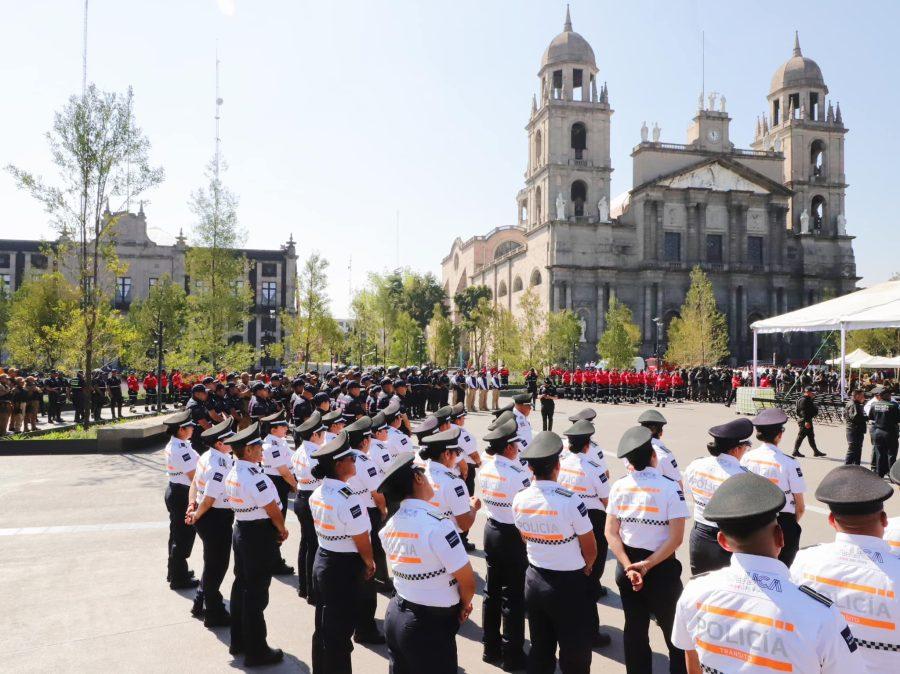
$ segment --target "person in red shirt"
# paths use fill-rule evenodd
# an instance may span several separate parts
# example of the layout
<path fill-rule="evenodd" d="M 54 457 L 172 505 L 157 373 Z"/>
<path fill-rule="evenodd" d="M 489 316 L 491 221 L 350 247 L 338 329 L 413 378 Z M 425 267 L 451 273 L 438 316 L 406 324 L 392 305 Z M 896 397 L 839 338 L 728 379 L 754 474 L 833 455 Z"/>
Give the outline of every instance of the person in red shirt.
<path fill-rule="evenodd" d="M 562 375 L 563 389 L 563 397 L 567 398 L 571 398 L 571 372 L 567 369 L 564 370 Z"/>
<path fill-rule="evenodd" d="M 656 396 L 655 407 L 665 407 L 671 385 L 671 379 L 667 371 L 661 371 L 656 377 L 655 386 Z"/>
<path fill-rule="evenodd" d="M 156 393 L 157 393 L 158 382 L 157 378 L 153 372 L 148 372 L 143 381 L 143 385 L 145 396 L 145 411 L 150 412 L 150 405 L 155 402 Z"/>
<path fill-rule="evenodd" d="M 680 371 L 676 369 L 673 373 L 672 378 L 672 384 L 673 396 L 676 402 L 683 402 L 685 395 L 684 380 L 680 373 Z"/>
<path fill-rule="evenodd" d="M 168 402 L 168 391 L 169 379 L 168 375 L 164 369 L 161 372 L 159 384 L 163 403 Z M 162 409 L 168 409 L 164 403 Z"/>
<path fill-rule="evenodd" d="M 574 389 L 573 398 L 579 400 L 583 399 L 583 393 L 584 373 L 580 367 L 576 369 L 573 379 Z"/>
<path fill-rule="evenodd" d="M 599 402 L 607 402 L 609 397 L 609 372 L 605 369 L 599 369 L 596 376 L 596 380 Z"/>
<path fill-rule="evenodd" d="M 182 385 L 182 376 L 179 370 L 173 370 L 171 377 L 171 387 L 173 395 L 172 397 L 173 403 L 177 405 L 179 401 Z"/>
<path fill-rule="evenodd" d="M 618 404 L 619 400 L 619 389 L 621 381 L 620 375 L 615 368 L 609 371 L 609 400 L 614 404 Z"/>
<path fill-rule="evenodd" d="M 136 376 L 133 372 L 128 375 L 126 382 L 129 395 L 130 412 L 135 414 L 135 408 L 137 403 L 137 399 L 139 388 L 139 384 Z"/>

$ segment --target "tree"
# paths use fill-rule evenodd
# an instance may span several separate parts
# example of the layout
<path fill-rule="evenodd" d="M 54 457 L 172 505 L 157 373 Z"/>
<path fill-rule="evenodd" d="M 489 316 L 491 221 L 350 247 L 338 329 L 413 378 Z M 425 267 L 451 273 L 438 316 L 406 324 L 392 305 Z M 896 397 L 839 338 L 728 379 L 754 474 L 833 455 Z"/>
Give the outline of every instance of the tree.
<path fill-rule="evenodd" d="M 128 316 L 128 321 L 136 338 L 130 344 L 128 362 L 132 367 L 142 370 L 157 370 L 158 361 L 158 333 L 162 332 L 163 353 L 176 352 L 181 343 L 185 331 L 187 307 L 186 293 L 181 286 L 173 282 L 169 275 L 163 275 L 150 290 L 147 299 L 131 305 Z M 181 364 L 177 355 L 170 362 Z"/>
<path fill-rule="evenodd" d="M 632 368 L 637 353 L 640 333 L 638 326 L 634 324 L 632 312 L 628 306 L 612 297 L 605 318 L 605 329 L 597 346 L 598 353 L 602 359 L 606 360 L 608 368 Z"/>
<path fill-rule="evenodd" d="M 7 341 L 9 330 L 9 323 L 11 307 L 10 294 L 5 284 L 0 286 L 0 351 L 4 350 L 7 345 Z"/>
<path fill-rule="evenodd" d="M 718 310 L 711 282 L 698 265 L 690 273 L 691 284 L 681 309 L 681 316 L 672 320 L 669 327 L 669 343 L 666 359 L 685 367 L 717 364 L 728 356 L 728 331 L 725 316 Z"/>
<path fill-rule="evenodd" d="M 483 364 L 485 354 L 489 345 L 488 341 L 491 333 L 491 325 L 494 319 L 495 310 L 489 297 L 480 296 L 475 307 L 470 313 L 468 321 L 463 322 L 468 332 L 471 346 L 470 357 L 471 363 L 476 366 Z"/>
<path fill-rule="evenodd" d="M 328 261 L 317 252 L 312 252 L 304 263 L 297 278 L 297 313 L 293 315 L 285 313 L 282 317 L 282 323 L 285 327 L 288 351 L 295 354 L 303 364 L 303 371 L 308 370 L 311 357 L 322 353 L 327 337 L 326 331 L 332 330 L 336 325 L 330 315 L 327 291 L 328 279 L 327 275 Z"/>
<path fill-rule="evenodd" d="M 135 122 L 132 113 L 133 94 L 130 88 L 126 94 L 99 91 L 93 83 L 79 96 L 72 96 L 62 110 L 56 113 L 48 137 L 52 160 L 59 175 L 60 183 L 54 186 L 31 173 L 12 166 L 7 167 L 19 186 L 43 204 L 60 236 L 58 254 L 72 266 L 66 273 L 74 280 L 78 294 L 78 307 L 70 316 L 79 327 L 72 330 L 71 337 L 77 339 L 78 363 L 85 371 L 93 370 L 99 349 L 116 341 L 121 322 L 111 305 L 111 288 L 115 279 L 123 270 L 116 257 L 114 244 L 115 226 L 122 214 L 109 212 L 109 201 L 136 196 L 160 183 L 164 175 L 162 169 L 151 167 L 149 160 L 149 142 Z M 74 256 L 65 256 L 68 249 L 74 249 Z"/>
<path fill-rule="evenodd" d="M 481 299 L 491 300 L 492 294 L 487 286 L 481 285 L 466 287 L 462 292 L 458 293 L 454 296 L 454 302 L 464 321 L 470 320 L 472 314 L 478 306 Z"/>
<path fill-rule="evenodd" d="M 521 344 L 520 330 L 516 320 L 511 311 L 502 307 L 494 307 L 489 320 L 489 329 L 488 342 L 491 363 L 502 364 L 512 369 L 520 369 L 524 363 Z"/>
<path fill-rule="evenodd" d="M 457 338 L 456 331 L 450 319 L 445 316 L 442 304 L 436 303 L 433 309 L 432 318 L 427 328 L 428 342 L 428 354 L 431 361 L 439 367 L 447 367 L 453 360 L 457 350 Z"/>
<path fill-rule="evenodd" d="M 581 334 L 581 324 L 579 316 L 569 309 L 551 312 L 547 315 L 547 329 L 544 341 L 544 361 L 549 364 L 565 362 L 572 358 Z"/>
<path fill-rule="evenodd" d="M 439 306 L 443 309 L 443 304 L 446 299 L 444 291 L 432 273 L 419 274 L 407 269 L 402 272 L 402 287 L 401 308 L 414 319 L 420 327 L 424 328 L 433 316 L 434 306 Z"/>
<path fill-rule="evenodd" d="M 547 322 L 547 313 L 543 311 L 539 297 L 532 288 L 528 288 L 521 296 L 519 300 L 520 319 L 518 323 L 520 327 L 520 344 L 522 355 L 522 366 L 527 367 L 540 367 L 542 357 L 541 350 L 546 332 Z"/>
<path fill-rule="evenodd" d="M 900 355 L 900 329 L 892 328 L 878 328 L 865 330 L 856 330 L 848 333 L 846 349 L 848 353 L 859 348 L 873 355 L 884 356 L 895 356 Z"/>
<path fill-rule="evenodd" d="M 64 358 L 66 353 L 72 354 L 71 334 L 72 316 L 78 309 L 78 290 L 60 272 L 51 272 L 34 278 L 23 283 L 12 297 L 8 327 L 8 348 L 11 361 L 20 366 L 31 366 L 44 370 L 55 369 Z"/>
<path fill-rule="evenodd" d="M 192 247 L 186 255 L 186 269 L 191 286 L 187 300 L 188 316 L 184 341 L 185 351 L 199 368 L 217 371 L 221 368 L 244 368 L 254 360 L 255 354 L 253 347 L 235 340 L 233 336 L 241 334 L 250 315 L 248 310 L 254 299 L 244 280 L 248 263 L 245 257 L 236 250 L 243 242 L 244 237 L 237 220 L 237 198 L 222 182 L 219 174 L 212 161 L 206 172 L 208 184 L 192 193 L 190 205 L 196 219 L 192 232 Z"/>
<path fill-rule="evenodd" d="M 419 362 L 423 359 L 424 333 L 416 321 L 408 313 L 400 311 L 397 317 L 390 345 L 390 357 L 392 361 L 403 366 L 409 365 L 415 362 Z"/>

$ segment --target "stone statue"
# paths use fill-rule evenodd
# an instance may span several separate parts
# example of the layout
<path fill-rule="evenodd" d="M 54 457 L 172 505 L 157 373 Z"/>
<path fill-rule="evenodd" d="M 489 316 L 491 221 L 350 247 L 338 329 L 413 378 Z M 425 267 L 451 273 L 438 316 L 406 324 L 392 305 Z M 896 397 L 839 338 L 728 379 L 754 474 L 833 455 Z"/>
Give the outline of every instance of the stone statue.
<path fill-rule="evenodd" d="M 704 99 L 702 91 L 698 96 L 698 110 L 703 110 L 704 108 Z"/>
<path fill-rule="evenodd" d="M 722 112 L 726 112 L 726 99 L 724 95 L 720 95 L 720 111 Z"/>
<path fill-rule="evenodd" d="M 647 142 L 648 138 L 648 128 L 645 121 L 643 123 L 642 121 L 641 132 L 641 142 Z"/>
<path fill-rule="evenodd" d="M 708 110 L 713 111 L 715 110 L 715 104 L 717 96 L 716 92 L 710 92 L 708 95 Z"/>
<path fill-rule="evenodd" d="M 565 201 L 563 197 L 561 192 L 558 192 L 556 200 L 556 205 L 557 219 L 562 220 L 566 219 L 565 208 Z"/>
<path fill-rule="evenodd" d="M 806 234 L 810 233 L 810 217 L 808 212 L 805 208 L 800 215 L 800 222 L 801 234 Z"/>
<path fill-rule="evenodd" d="M 840 236 L 846 236 L 846 219 L 843 213 L 839 213 L 837 217 L 837 234 Z"/>
<path fill-rule="evenodd" d="M 660 129 L 657 123 L 654 123 L 654 125 L 652 131 L 652 139 L 654 143 L 660 142 L 659 141 L 660 133 Z"/>
<path fill-rule="evenodd" d="M 598 213 L 600 222 L 609 222 L 609 206 L 607 200 L 605 196 L 602 196 L 598 203 Z"/>
<path fill-rule="evenodd" d="M 586 321 L 584 317 L 580 315 L 579 320 L 581 331 L 579 340 L 582 344 L 586 342 Z"/>

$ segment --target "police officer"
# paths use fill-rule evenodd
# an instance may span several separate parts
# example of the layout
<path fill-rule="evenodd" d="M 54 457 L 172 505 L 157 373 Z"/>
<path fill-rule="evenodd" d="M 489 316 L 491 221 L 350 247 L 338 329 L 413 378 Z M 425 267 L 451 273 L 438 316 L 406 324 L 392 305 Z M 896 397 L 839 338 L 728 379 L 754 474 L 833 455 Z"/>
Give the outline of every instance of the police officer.
<path fill-rule="evenodd" d="M 769 408 L 761 411 L 752 421 L 757 432 L 756 437 L 763 445 L 746 452 L 741 460 L 741 465 L 750 471 L 765 477 L 778 485 L 785 494 L 786 500 L 784 508 L 778 516 L 778 522 L 784 536 L 784 543 L 778 557 L 785 565 L 790 566 L 798 550 L 802 530 L 799 523 L 805 511 L 805 499 L 806 485 L 801 468 L 795 459 L 783 453 L 777 445 L 782 441 L 787 415 L 779 408 Z"/>
<path fill-rule="evenodd" d="M 197 383 L 191 389 L 191 398 L 187 403 L 185 408 L 188 412 L 190 418 L 194 425 L 191 440 L 191 446 L 198 452 L 203 452 L 206 448 L 202 441 L 201 436 L 202 432 L 213 425 L 206 403 L 208 394 L 205 385 Z"/>
<path fill-rule="evenodd" d="M 685 484 L 694 501 L 694 524 L 689 541 L 691 574 L 695 575 L 715 570 L 728 565 L 731 554 L 718 544 L 718 529 L 713 522 L 704 517 L 704 511 L 711 497 L 729 476 L 747 471 L 739 464 L 750 443 L 748 439 L 753 434 L 753 424 L 748 418 L 740 418 L 728 423 L 711 427 L 708 432 L 714 440 L 706 445 L 711 456 L 697 459 L 690 463 L 684 473 Z"/>
<path fill-rule="evenodd" d="M 776 518 L 786 503 L 784 492 L 772 482 L 757 475 L 744 472 L 729 477 L 712 496 L 705 510 L 705 517 L 719 526 L 719 543 L 733 553 L 729 566 L 700 576 L 689 582 L 679 600 L 672 637 L 673 644 L 685 651 L 685 659 L 692 672 L 777 671 L 799 674 L 842 674 L 865 671 L 859 647 L 845 620 L 829 600 L 810 588 L 791 583 L 788 567 L 777 559 L 784 539 Z"/>
<path fill-rule="evenodd" d="M 845 405 L 845 428 L 848 447 L 845 459 L 845 465 L 860 465 L 862 448 L 867 427 L 867 418 L 864 410 L 865 394 L 862 390 L 857 388 L 852 391 L 851 398 Z"/>
<path fill-rule="evenodd" d="M 883 538 L 888 544 L 892 553 L 896 556 L 900 557 L 900 517 L 895 517 L 888 520 Z M 896 485 L 900 485 L 900 463 L 896 462 L 891 469 L 889 476 L 890 480 Z"/>
<path fill-rule="evenodd" d="M 663 475 L 678 483 L 683 490 L 683 478 L 674 455 L 661 440 L 667 420 L 657 409 L 647 409 L 637 419 L 638 423 L 651 431 L 652 437 L 651 443 L 658 459 L 657 470 Z M 623 462 L 628 469 L 629 465 L 627 459 Z"/>
<path fill-rule="evenodd" d="M 894 590 L 900 585 L 900 560 L 893 556 L 889 545 L 883 538 L 888 519 L 882 504 L 894 494 L 891 486 L 865 468 L 845 465 L 834 469 L 823 479 L 815 493 L 817 499 L 830 508 L 829 524 L 837 531 L 835 542 L 813 546 L 800 551 L 791 567 L 791 577 L 795 583 L 808 585 L 841 608 L 847 620 L 852 623 L 856 642 L 870 674 L 886 674 L 900 671 L 900 632 L 896 626 L 900 615 L 900 600 Z"/>
<path fill-rule="evenodd" d="M 599 614 L 595 604 L 601 595 L 600 590 L 600 578 L 604 569 L 608 547 L 605 536 L 606 506 L 610 492 L 610 484 L 605 465 L 595 462 L 589 454 L 591 437 L 595 429 L 589 421 L 579 420 L 563 433 L 568 438 L 568 452 L 563 453 L 560 463 L 559 483 L 565 488 L 575 493 L 588 509 L 588 516 L 592 526 L 597 548 L 597 562 L 593 565 L 590 577 L 590 590 L 594 606 L 592 621 L 592 643 L 594 647 L 603 647 L 609 645 L 611 641 L 609 635 L 600 632 Z"/>
<path fill-rule="evenodd" d="M 891 398 L 891 392 L 883 387 L 879 386 L 872 390 L 876 399 L 869 411 L 869 419 L 873 421 L 874 428 L 872 433 L 873 455 L 876 470 L 879 476 L 883 477 L 887 474 L 897 458 L 898 446 L 898 428 L 900 428 L 900 408 Z"/>
<path fill-rule="evenodd" d="M 264 417 L 274 414 L 277 410 L 277 405 L 270 397 L 270 391 L 264 383 L 260 382 L 256 382 L 251 388 L 252 395 L 248 407 L 248 414 L 252 423 L 258 422 Z"/>
<path fill-rule="evenodd" d="M 526 658 L 523 648 L 524 640 L 524 592 L 525 574 L 528 563 L 523 540 L 515 526 L 512 504 L 515 494 L 531 485 L 530 475 L 518 461 L 519 450 L 516 433 L 517 427 L 513 420 L 508 420 L 485 435 L 487 458 L 479 475 L 480 491 L 488 518 L 484 530 L 484 547 L 487 570 L 483 608 L 483 661 L 500 666 L 507 672 L 525 668 Z"/>
<path fill-rule="evenodd" d="M 818 414 L 818 406 L 814 403 L 815 389 L 811 386 L 806 386 L 803 394 L 798 400 L 796 404 L 797 419 L 799 426 L 798 436 L 795 441 L 794 450 L 792 454 L 793 457 L 801 457 L 805 456 L 799 450 L 801 444 L 805 437 L 808 441 L 813 450 L 815 457 L 822 457 L 826 454 L 819 451 L 816 445 L 813 421 Z"/>
<path fill-rule="evenodd" d="M 557 480 L 560 468 L 561 438 L 550 430 L 539 433 L 522 453 L 535 477 L 530 486 L 518 492 L 512 500 L 515 525 L 525 542 L 529 565 L 526 571 L 524 598 L 528 618 L 531 647 L 527 657 L 527 669 L 530 674 L 549 674 L 555 671 L 557 644 L 559 648 L 559 663 L 561 671 L 567 674 L 583 674 L 589 672 L 591 661 L 593 595 L 590 589 L 590 575 L 597 556 L 596 544 L 586 506 L 574 493 L 561 487 Z"/>
<path fill-rule="evenodd" d="M 555 410 L 555 399 L 558 395 L 556 387 L 548 377 L 544 382 L 539 389 L 538 394 L 541 404 L 542 430 L 553 430 L 553 417 Z"/>
<path fill-rule="evenodd" d="M 389 427 L 385 418 L 384 412 L 380 411 L 371 418 L 371 436 L 369 442 L 368 457 L 373 460 L 383 473 L 393 461 L 394 457 L 388 445 L 388 431 Z"/>
<path fill-rule="evenodd" d="M 674 555 L 683 540 L 685 521 L 689 514 L 682 491 L 675 481 L 661 474 L 657 467 L 659 459 L 652 445 L 652 431 L 642 426 L 637 426 L 625 431 L 616 453 L 619 458 L 627 458 L 634 470 L 613 484 L 607 510 L 606 535 L 610 548 L 618 561 L 616 577 L 625 617 L 623 633 L 626 671 L 630 674 L 642 674 L 652 671 L 648 630 L 651 615 L 655 617 L 663 633 L 669 652 L 669 672 L 673 674 L 685 672 L 684 653 L 669 640 L 677 601 L 682 589 L 680 563 Z"/>
<path fill-rule="evenodd" d="M 334 409 L 329 412 L 322 415 L 322 421 L 326 428 L 323 435 L 323 444 L 332 441 L 343 430 L 346 424 L 342 412 L 338 409 Z"/>
<path fill-rule="evenodd" d="M 387 608 L 385 624 L 390 670 L 393 674 L 417 674 L 422 671 L 438 674 L 454 674 L 459 670 L 455 637 L 459 627 L 470 615 L 476 586 L 474 573 L 453 522 L 429 503 L 435 495 L 422 467 L 414 465 L 412 453 L 405 453 L 393 461 L 379 487 L 395 513 L 379 534 L 384 547 L 388 553 L 396 591 Z"/>
<path fill-rule="evenodd" d="M 297 484 L 297 493 L 294 504 L 294 510 L 300 524 L 300 541 L 298 555 L 298 596 L 307 599 L 307 603 L 314 604 L 314 600 L 311 594 L 313 565 L 318 543 L 309 502 L 312 493 L 321 484 L 321 480 L 313 476 L 311 471 L 317 462 L 311 455 L 323 445 L 325 427 L 321 420 L 321 414 L 315 410 L 299 425 L 295 428 L 295 437 L 299 440 L 292 458 L 292 468 Z"/>
<path fill-rule="evenodd" d="M 358 604 L 365 583 L 375 575 L 375 565 L 369 533 L 370 521 L 362 504 L 347 483 L 356 473 L 356 454 L 349 444 L 348 434 L 343 431 L 311 455 L 318 462 L 312 469 L 312 475 L 322 481 L 310 497 L 310 504 L 318 540 L 318 547 L 313 572 L 313 591 L 316 602 L 315 630 L 312 636 L 312 674 L 342 674 L 351 672 L 352 635 L 357 624 L 360 611 Z"/>
<path fill-rule="evenodd" d="M 514 406 L 512 410 L 517 422 L 517 434 L 520 439 L 520 446 L 524 451 L 531 442 L 533 435 L 532 427 L 528 418 L 532 409 L 532 395 L 528 393 L 524 393 L 513 396 L 513 400 Z"/>
<path fill-rule="evenodd" d="M 223 441 L 233 434 L 230 418 L 204 431 L 200 437 L 209 449 L 200 457 L 190 489 L 190 501 L 185 522 L 194 526 L 203 543 L 203 559 L 204 565 L 199 588 L 192 612 L 195 617 L 203 618 L 205 627 L 230 626 L 230 616 L 225 607 L 220 588 L 230 562 L 234 512 L 225 499 L 225 478 L 234 466 L 230 449 Z"/>
<path fill-rule="evenodd" d="M 185 520 L 189 502 L 189 490 L 197 467 L 198 455 L 187 441 L 190 437 L 194 425 L 188 412 L 184 411 L 165 418 L 163 423 L 171 437 L 164 450 L 168 480 L 165 496 L 165 502 L 169 515 L 168 564 L 167 580 L 172 590 L 196 588 L 199 583 L 188 568 L 187 561 L 191 553 L 196 532 Z"/>
<path fill-rule="evenodd" d="M 399 415 L 400 409 L 400 404 L 395 402 L 390 404 L 381 410 L 385 415 L 385 419 L 388 425 L 388 437 L 387 444 L 392 454 L 392 458 L 396 458 L 400 453 L 412 451 L 412 447 L 408 436 L 401 430 L 402 420 Z"/>
<path fill-rule="evenodd" d="M 475 515 L 482 505 L 478 498 L 470 496 L 463 480 L 454 470 L 461 452 L 458 442 L 460 428 L 452 425 L 450 429 L 431 434 L 426 437 L 421 437 L 420 441 L 423 446 L 418 455 L 426 464 L 426 474 L 435 493 L 433 502 L 443 515 L 450 517 L 455 524 L 459 533 L 467 532 L 474 523 Z M 431 425 L 426 426 L 427 419 L 417 428 L 426 429 Z"/>
<path fill-rule="evenodd" d="M 122 409 L 124 401 L 122 386 L 122 381 L 118 371 L 114 369 L 110 373 L 106 381 L 109 395 L 109 401 L 112 419 L 122 418 Z"/>
<path fill-rule="evenodd" d="M 226 477 L 226 496 L 235 513 L 236 520 L 233 538 L 235 576 L 232 587 L 230 601 L 232 616 L 230 654 L 245 653 L 245 666 L 250 667 L 272 664 L 283 660 L 283 651 L 269 647 L 266 640 L 267 633 L 264 612 L 268 604 L 272 570 L 278 563 L 280 545 L 288 536 L 277 491 L 269 477 L 257 466 L 262 459 L 262 446 L 257 423 L 252 424 L 225 439 L 225 444 L 230 446 L 235 459 L 234 465 Z"/>
<path fill-rule="evenodd" d="M 265 437 L 262 443 L 263 451 L 263 457 L 262 464 L 263 470 L 273 483 L 278 494 L 282 509 L 282 516 L 286 517 L 289 493 L 297 490 L 297 482 L 291 470 L 291 460 L 293 455 L 286 438 L 289 427 L 283 410 L 264 417 L 260 421 L 260 425 Z M 281 556 L 280 563 L 273 571 L 274 575 L 290 575 L 294 574 L 294 568 L 288 565 Z"/>

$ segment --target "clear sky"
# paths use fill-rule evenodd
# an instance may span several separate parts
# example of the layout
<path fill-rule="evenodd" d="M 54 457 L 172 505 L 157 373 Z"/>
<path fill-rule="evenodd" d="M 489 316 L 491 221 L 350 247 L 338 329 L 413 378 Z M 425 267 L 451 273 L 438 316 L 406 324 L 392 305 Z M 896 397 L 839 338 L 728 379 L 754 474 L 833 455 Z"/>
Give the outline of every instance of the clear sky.
<path fill-rule="evenodd" d="M 466 237 L 516 222 L 515 194 L 522 185 L 526 156 L 526 125 L 542 52 L 562 27 L 566 3 L 547 0 L 370 0 L 310 2 L 306 0 L 90 0 L 89 79 L 105 90 L 135 89 L 135 116 L 152 142 L 152 159 L 166 169 L 167 180 L 150 194 L 146 210 L 152 239 L 169 244 L 181 227 L 190 232 L 189 194 L 203 182 L 203 168 L 213 153 L 214 67 L 217 42 L 221 61 L 223 153 L 230 166 L 225 180 L 240 197 L 239 217 L 251 247 L 277 247 L 293 233 L 301 258 L 316 249 L 329 259 L 334 314 L 346 316 L 350 286 L 360 286 L 367 272 L 387 270 L 397 265 L 396 221 L 399 211 L 401 264 L 440 275 L 440 262 L 456 236 Z M 899 272 L 896 198 L 900 143 L 896 129 L 900 100 L 896 63 L 900 3 L 661 1 L 580 0 L 571 3 L 574 28 L 592 44 L 615 111 L 612 123 L 613 196 L 631 187 L 631 148 L 638 142 L 641 121 L 660 124 L 663 142 L 684 142 L 700 86 L 699 32 L 706 31 L 706 88 L 724 93 L 732 119 L 731 138 L 740 148 L 749 146 L 775 69 L 790 57 L 794 30 L 799 29 L 803 53 L 820 64 L 833 101 L 840 102 L 846 126 L 847 229 L 854 236 L 858 270 L 867 284 Z M 0 109 L 0 165 L 11 163 L 46 174 L 50 169 L 45 134 L 54 113 L 81 84 L 82 0 L 3 0 L 0 27 L 0 79 L 5 91 Z M 53 237 L 40 207 L 0 173 L 0 238 Z"/>

